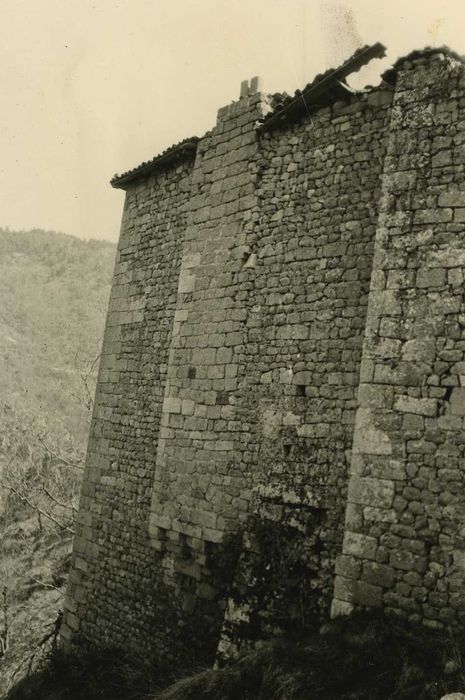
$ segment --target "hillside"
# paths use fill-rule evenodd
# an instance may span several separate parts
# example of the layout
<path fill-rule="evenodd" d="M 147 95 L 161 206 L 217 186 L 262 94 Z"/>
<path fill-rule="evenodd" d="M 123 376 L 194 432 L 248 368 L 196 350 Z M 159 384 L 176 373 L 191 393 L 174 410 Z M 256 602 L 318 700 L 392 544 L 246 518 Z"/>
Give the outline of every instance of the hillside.
<path fill-rule="evenodd" d="M 115 252 L 114 244 L 98 241 L 84 241 L 63 234 L 39 230 L 16 232 L 0 229 L 0 570 L 2 574 L 0 582 L 0 698 L 12 681 L 24 675 L 41 641 L 51 632 L 62 602 L 83 462 Z"/>
<path fill-rule="evenodd" d="M 88 395 L 80 374 L 95 373 L 109 293 L 115 250 L 114 244 L 101 241 L 85 241 L 59 233 L 36 230 L 21 233 L 0 229 L 0 395 L 3 400 L 37 415 L 46 415 L 48 421 L 54 421 L 71 431 L 80 440 L 85 439 Z"/>

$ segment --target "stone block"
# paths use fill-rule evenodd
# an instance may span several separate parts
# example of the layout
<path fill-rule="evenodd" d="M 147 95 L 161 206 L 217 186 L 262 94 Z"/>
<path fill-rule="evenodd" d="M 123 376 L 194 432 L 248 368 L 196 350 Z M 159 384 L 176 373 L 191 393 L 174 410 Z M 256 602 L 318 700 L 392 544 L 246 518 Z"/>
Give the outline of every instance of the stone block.
<path fill-rule="evenodd" d="M 449 284 L 453 287 L 460 287 L 463 283 L 463 270 L 458 267 L 454 268 L 448 270 L 447 275 L 447 280 Z"/>
<path fill-rule="evenodd" d="M 450 399 L 450 410 L 452 415 L 459 416 L 465 416 L 465 387 L 453 388 Z"/>
<path fill-rule="evenodd" d="M 66 596 L 64 603 L 64 608 L 68 611 L 74 614 L 77 613 L 78 606 L 76 600 L 70 597 L 71 596 Z"/>
<path fill-rule="evenodd" d="M 312 372 L 308 371 L 299 371 L 294 374 L 292 379 L 292 383 L 298 385 L 312 385 L 313 377 L 314 379 Z"/>
<path fill-rule="evenodd" d="M 392 454 L 392 448 L 391 441 L 388 435 L 375 426 L 375 415 L 372 410 L 360 407 L 357 411 L 355 425 L 353 447 L 353 454 L 387 455 Z"/>
<path fill-rule="evenodd" d="M 417 573 L 424 574 L 427 567 L 427 561 L 426 557 L 415 554 L 407 550 L 398 549 L 391 552 L 389 563 L 392 568 L 408 571 L 416 571 Z"/>
<path fill-rule="evenodd" d="M 452 163 L 452 153 L 447 150 L 443 150 L 433 155 L 431 160 L 433 168 L 439 168 L 451 165 Z"/>
<path fill-rule="evenodd" d="M 352 475 L 349 482 L 348 497 L 348 502 L 379 508 L 389 508 L 392 504 L 395 491 L 394 482 L 387 479 L 379 479 Z"/>
<path fill-rule="evenodd" d="M 394 585 L 395 579 L 395 571 L 389 566 L 375 562 L 367 562 L 363 564 L 363 580 L 370 584 L 384 588 L 390 588 Z"/>
<path fill-rule="evenodd" d="M 462 427 L 462 417 L 459 415 L 454 416 L 452 415 L 443 415 L 438 418 L 438 427 L 443 430 L 461 431 Z"/>
<path fill-rule="evenodd" d="M 346 531 L 344 536 L 343 545 L 343 554 L 350 555 L 363 559 L 375 560 L 376 556 L 376 551 L 378 544 L 376 539 L 367 535 Z"/>
<path fill-rule="evenodd" d="M 388 409 L 392 407 L 393 399 L 393 388 L 385 385 L 367 384 L 360 384 L 358 392 L 358 402 L 360 407 L 365 408 L 384 408 Z"/>
<path fill-rule="evenodd" d="M 241 83 L 240 88 L 240 98 L 248 97 L 249 93 L 249 81 L 244 79 Z"/>
<path fill-rule="evenodd" d="M 182 258 L 181 265 L 183 269 L 190 269 L 199 266 L 200 262 L 200 253 L 185 253 Z"/>
<path fill-rule="evenodd" d="M 445 192 L 438 197 L 438 205 L 441 207 L 465 207 L 465 191 L 459 190 L 453 191 Z"/>
<path fill-rule="evenodd" d="M 293 325 L 289 325 L 279 326 L 277 330 L 276 336 L 278 340 L 306 340 L 309 335 L 309 329 L 307 326 L 299 324 L 295 324 Z"/>
<path fill-rule="evenodd" d="M 353 503 L 347 503 L 345 513 L 345 525 L 348 530 L 355 531 L 361 529 L 363 524 L 363 506 Z"/>
<path fill-rule="evenodd" d="M 376 291 L 377 290 L 371 292 L 370 297 L 371 313 L 377 316 L 398 316 L 401 314 L 402 308 L 397 290 L 386 290 Z"/>
<path fill-rule="evenodd" d="M 66 653 L 70 652 L 72 648 L 69 641 L 73 638 L 73 633 L 72 629 L 68 625 L 66 621 L 66 616 L 65 614 L 63 622 L 60 629 L 60 645 Z"/>
<path fill-rule="evenodd" d="M 453 553 L 453 559 L 454 567 L 455 567 L 460 570 L 460 571 L 465 572 L 465 551 L 461 550 L 455 550 Z"/>
<path fill-rule="evenodd" d="M 181 409 L 182 405 L 181 399 L 173 397 L 165 397 L 163 403 L 163 407 L 162 409 L 164 413 L 181 413 Z"/>
<path fill-rule="evenodd" d="M 293 373 L 292 369 L 288 368 L 280 368 L 279 371 L 279 382 L 283 384 L 292 384 L 293 380 Z"/>
<path fill-rule="evenodd" d="M 432 209 L 416 210 L 414 220 L 415 224 L 443 223 L 452 221 L 453 215 L 453 210 L 450 208 L 441 208 L 437 209 Z"/>
<path fill-rule="evenodd" d="M 402 356 L 405 361 L 419 361 L 429 362 L 434 361 L 436 356 L 435 337 L 419 337 L 406 341 L 402 348 Z"/>
<path fill-rule="evenodd" d="M 290 411 L 284 414 L 283 419 L 283 425 L 286 426 L 297 426 L 301 423 L 302 417 Z"/>
<path fill-rule="evenodd" d="M 426 254 L 426 264 L 430 267 L 441 267 L 450 268 L 465 267 L 465 249 L 458 248 L 454 245 L 450 245 L 439 250 L 435 249 L 428 250 Z"/>
<path fill-rule="evenodd" d="M 368 583 L 364 581 L 354 581 L 352 601 L 356 605 L 372 608 L 373 607 L 381 607 L 383 600 L 383 589 L 379 586 Z"/>
<path fill-rule="evenodd" d="M 182 399 L 181 404 L 181 411 L 182 415 L 186 415 L 190 416 L 194 414 L 195 407 L 195 403 L 193 400 L 187 399 Z"/>
<path fill-rule="evenodd" d="M 394 194 L 398 194 L 413 189 L 416 181 L 417 174 L 415 170 L 410 171 L 400 171 L 389 174 L 388 173 L 384 175 L 386 189 Z"/>
<path fill-rule="evenodd" d="M 417 414 L 418 415 L 433 417 L 437 415 L 438 407 L 436 399 L 422 398 L 417 398 L 407 395 L 400 395 L 397 399 L 394 405 L 395 410 L 405 413 Z"/>
<path fill-rule="evenodd" d="M 337 557 L 336 562 L 335 570 L 336 574 L 350 579 L 358 579 L 360 575 L 361 571 L 361 565 L 360 560 L 354 558 L 354 557 L 342 554 Z"/>
<path fill-rule="evenodd" d="M 442 268 L 435 268 L 427 269 L 423 268 L 418 271 L 416 283 L 419 288 L 433 288 L 440 287 L 444 286 L 446 279 L 446 270 Z"/>
<path fill-rule="evenodd" d="M 74 568 L 83 572 L 86 572 L 88 569 L 88 565 L 86 561 L 80 557 L 76 556 L 75 555 L 74 562 Z"/>
<path fill-rule="evenodd" d="M 397 518 L 396 513 L 391 509 L 375 507 L 368 506 L 363 509 L 363 516 L 366 522 L 396 522 Z"/>
<path fill-rule="evenodd" d="M 354 589 L 355 581 L 340 575 L 336 577 L 334 585 L 334 597 L 339 600 L 344 601 L 347 603 L 352 603 L 354 598 Z"/>
<path fill-rule="evenodd" d="M 323 423 L 313 423 L 311 424 L 303 424 L 297 428 L 297 435 L 301 437 L 316 438 L 322 438 L 327 437 L 330 433 L 330 425 Z"/>
<path fill-rule="evenodd" d="M 351 603 L 341 600 L 334 598 L 331 605 L 331 610 L 330 614 L 331 620 L 341 616 L 350 615 L 355 607 Z"/>
<path fill-rule="evenodd" d="M 373 380 L 375 366 L 373 360 L 366 358 L 362 358 L 360 366 L 360 382 L 367 383 L 372 382 Z"/>
<path fill-rule="evenodd" d="M 178 289 L 178 293 L 183 294 L 187 293 L 191 293 L 195 288 L 196 279 L 195 275 L 190 275 L 186 273 L 181 273 L 179 278 Z"/>
<path fill-rule="evenodd" d="M 367 102 L 370 106 L 377 107 L 387 105 L 392 103 L 393 97 L 393 91 L 376 89 L 369 93 L 367 97 Z"/>
<path fill-rule="evenodd" d="M 376 364 L 374 371 L 374 379 L 376 383 L 409 386 L 417 386 L 421 384 L 429 368 L 416 361 L 411 361 L 407 362 L 399 362 L 396 366 L 392 367 L 387 364 Z"/>

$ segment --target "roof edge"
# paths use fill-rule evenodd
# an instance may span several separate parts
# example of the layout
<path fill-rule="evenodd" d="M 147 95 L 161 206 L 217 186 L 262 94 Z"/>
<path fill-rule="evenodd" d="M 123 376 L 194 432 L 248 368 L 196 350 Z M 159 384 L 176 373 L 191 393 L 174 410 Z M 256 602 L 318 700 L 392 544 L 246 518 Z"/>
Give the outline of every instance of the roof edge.
<path fill-rule="evenodd" d="M 265 132 L 300 117 L 304 113 L 310 113 L 337 99 L 349 100 L 354 93 L 346 83 L 345 78 L 365 65 L 374 58 L 383 58 L 386 54 L 386 47 L 378 41 L 376 44 L 362 46 L 348 59 L 336 69 L 330 69 L 319 75 L 301 90 L 297 90 L 294 96 L 279 95 L 280 101 L 266 116 L 257 122 L 257 132 Z M 110 182 L 112 187 L 124 190 L 132 183 L 175 164 L 194 158 L 200 138 L 196 136 L 191 136 L 170 147 L 154 158 L 120 175 L 115 175 Z M 382 84 L 395 84 L 397 73 L 409 63 L 413 64 L 420 59 L 428 59 L 434 55 L 441 54 L 465 64 L 465 58 L 445 46 L 439 47 L 426 47 L 421 50 L 415 50 L 397 59 L 393 65 L 381 74 Z"/>
<path fill-rule="evenodd" d="M 199 137 L 194 136 L 186 139 L 170 147 L 154 158 L 120 175 L 116 175 L 111 179 L 110 183 L 113 188 L 125 190 L 127 185 L 175 163 L 179 163 L 190 158 L 195 157 Z"/>

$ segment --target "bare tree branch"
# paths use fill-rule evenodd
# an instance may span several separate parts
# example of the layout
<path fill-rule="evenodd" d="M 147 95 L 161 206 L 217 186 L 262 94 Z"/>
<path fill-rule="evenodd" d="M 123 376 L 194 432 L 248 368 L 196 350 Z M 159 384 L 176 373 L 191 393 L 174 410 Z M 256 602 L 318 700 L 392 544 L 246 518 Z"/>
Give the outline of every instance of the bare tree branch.
<path fill-rule="evenodd" d="M 43 483 L 41 486 L 43 492 L 57 505 L 63 508 L 68 510 L 72 510 L 75 514 L 79 511 L 78 510 L 72 503 L 68 504 L 64 503 L 60 501 L 52 494 L 50 492 L 45 486 Z"/>
<path fill-rule="evenodd" d="M 67 531 L 73 534 L 75 531 L 67 525 L 58 521 L 58 520 L 39 507 L 37 504 L 32 503 L 28 497 L 21 493 L 14 487 L 3 482 L 2 481 L 2 486 L 18 497 L 22 502 L 26 504 L 32 509 L 37 512 L 44 517 L 55 523 L 59 528 Z"/>
<path fill-rule="evenodd" d="M 51 457 L 54 457 L 64 464 L 73 468 L 77 469 L 81 471 L 84 468 L 82 464 L 73 463 L 66 458 L 62 455 L 55 451 L 46 443 L 44 439 L 38 436 L 39 441 L 47 451 Z"/>
<path fill-rule="evenodd" d="M 62 593 L 62 590 L 58 587 L 52 584 L 37 578 L 29 573 L 28 575 L 29 579 L 42 586 L 48 588 L 55 590 L 61 593 Z"/>

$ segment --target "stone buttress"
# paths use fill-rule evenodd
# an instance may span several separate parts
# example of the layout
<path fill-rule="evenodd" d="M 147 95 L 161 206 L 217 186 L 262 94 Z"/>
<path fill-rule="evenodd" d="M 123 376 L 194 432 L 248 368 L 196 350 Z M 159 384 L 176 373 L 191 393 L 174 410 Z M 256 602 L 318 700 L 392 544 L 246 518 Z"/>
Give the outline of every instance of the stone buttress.
<path fill-rule="evenodd" d="M 342 555 L 338 558 L 333 615 L 349 612 L 355 607 L 381 606 L 433 627 L 465 621 L 465 502 L 464 485 L 465 429 L 465 308 L 464 285 L 465 245 L 465 75 L 463 63 L 441 53 L 404 64 L 397 75 L 376 240 L 359 390 Z"/>

